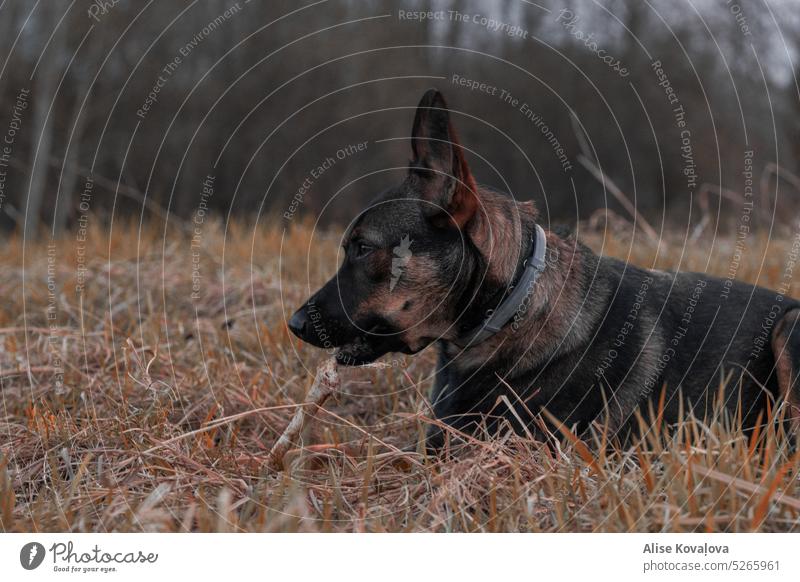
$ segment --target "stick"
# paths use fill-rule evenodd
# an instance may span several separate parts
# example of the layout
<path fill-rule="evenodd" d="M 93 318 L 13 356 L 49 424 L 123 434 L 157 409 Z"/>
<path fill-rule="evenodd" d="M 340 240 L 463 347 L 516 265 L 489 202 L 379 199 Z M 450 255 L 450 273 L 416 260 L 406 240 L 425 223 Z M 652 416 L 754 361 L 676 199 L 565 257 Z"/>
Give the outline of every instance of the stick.
<path fill-rule="evenodd" d="M 340 389 L 340 381 L 337 370 L 335 358 L 330 358 L 322 363 L 317 369 L 315 380 L 306 397 L 306 404 L 312 404 L 311 414 L 323 405 L 329 396 Z M 269 454 L 268 467 L 276 472 L 284 469 L 283 461 L 285 455 L 299 436 L 305 424 L 308 413 L 308 406 L 304 405 L 298 408 L 286 429 L 273 446 Z"/>
<path fill-rule="evenodd" d="M 648 238 L 653 242 L 657 244 L 659 240 L 658 235 L 654 229 L 638 211 L 623 192 L 600 168 L 587 157 L 582 154 L 578 154 L 578 161 L 610 192 L 641 227 Z"/>
<path fill-rule="evenodd" d="M 578 160 L 600 183 L 604 185 L 634 219 L 634 224 L 639 223 L 647 236 L 658 245 L 659 239 L 656 232 L 648 222 L 641 215 L 620 188 L 601 170 L 597 156 L 593 154 L 594 150 L 590 150 L 589 143 L 586 135 L 576 116 L 573 113 L 571 120 L 573 131 L 577 138 L 582 153 L 578 154 Z"/>

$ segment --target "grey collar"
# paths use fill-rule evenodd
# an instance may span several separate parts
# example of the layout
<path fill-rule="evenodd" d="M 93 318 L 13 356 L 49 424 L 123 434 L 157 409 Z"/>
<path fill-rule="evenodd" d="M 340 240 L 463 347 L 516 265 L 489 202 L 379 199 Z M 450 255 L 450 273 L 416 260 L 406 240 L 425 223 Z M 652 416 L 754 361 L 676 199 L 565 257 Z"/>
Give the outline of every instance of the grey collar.
<path fill-rule="evenodd" d="M 531 253 L 524 261 L 524 270 L 516 284 L 510 285 L 505 298 L 496 309 L 487 311 L 487 316 L 482 323 L 469 331 L 463 337 L 451 342 L 463 348 L 474 346 L 484 341 L 498 332 L 518 313 L 522 314 L 525 310 L 525 303 L 529 294 L 533 292 L 533 287 L 545 267 L 545 260 L 547 245 L 544 231 L 537 223 L 535 227 L 536 233 Z"/>

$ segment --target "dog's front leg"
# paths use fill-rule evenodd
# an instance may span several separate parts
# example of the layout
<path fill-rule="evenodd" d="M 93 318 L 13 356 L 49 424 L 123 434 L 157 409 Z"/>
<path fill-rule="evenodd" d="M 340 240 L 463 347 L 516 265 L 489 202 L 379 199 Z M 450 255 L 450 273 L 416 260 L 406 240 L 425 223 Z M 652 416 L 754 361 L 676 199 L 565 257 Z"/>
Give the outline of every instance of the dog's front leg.
<path fill-rule="evenodd" d="M 450 373 L 448 369 L 449 358 L 440 350 L 436 371 L 434 385 L 431 391 L 430 400 L 434 418 L 438 420 L 442 418 L 440 415 L 447 407 L 441 404 L 446 389 L 450 380 Z M 444 432 L 442 428 L 436 424 L 430 424 L 426 430 L 425 447 L 429 454 L 436 454 L 444 445 Z"/>

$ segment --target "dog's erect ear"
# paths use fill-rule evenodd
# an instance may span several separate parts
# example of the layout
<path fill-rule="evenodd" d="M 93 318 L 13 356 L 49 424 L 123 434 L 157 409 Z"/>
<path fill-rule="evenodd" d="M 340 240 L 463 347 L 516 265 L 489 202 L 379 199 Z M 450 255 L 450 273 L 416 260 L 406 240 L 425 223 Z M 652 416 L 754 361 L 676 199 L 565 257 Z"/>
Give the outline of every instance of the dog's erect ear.
<path fill-rule="evenodd" d="M 422 195 L 424 199 L 432 204 L 427 211 L 436 225 L 444 226 L 452 221 L 461 229 L 474 217 L 478 207 L 476 184 L 467 165 L 462 147 L 451 124 L 448 109 L 442 94 L 438 90 L 429 89 L 422 98 L 417 108 L 412 131 L 412 151 L 411 172 L 420 177 L 423 189 Z"/>

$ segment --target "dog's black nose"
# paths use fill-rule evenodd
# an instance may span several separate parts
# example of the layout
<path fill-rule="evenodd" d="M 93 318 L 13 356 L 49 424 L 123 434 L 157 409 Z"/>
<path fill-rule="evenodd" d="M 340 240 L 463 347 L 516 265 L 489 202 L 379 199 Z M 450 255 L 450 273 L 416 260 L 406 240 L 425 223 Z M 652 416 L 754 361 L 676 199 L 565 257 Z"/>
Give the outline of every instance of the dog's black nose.
<path fill-rule="evenodd" d="M 288 323 L 288 327 L 293 334 L 302 340 L 306 341 L 308 336 L 307 335 L 309 324 L 309 319 L 305 307 L 302 307 L 293 314 Z"/>

